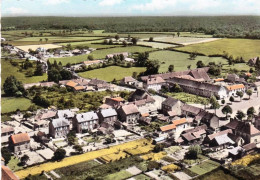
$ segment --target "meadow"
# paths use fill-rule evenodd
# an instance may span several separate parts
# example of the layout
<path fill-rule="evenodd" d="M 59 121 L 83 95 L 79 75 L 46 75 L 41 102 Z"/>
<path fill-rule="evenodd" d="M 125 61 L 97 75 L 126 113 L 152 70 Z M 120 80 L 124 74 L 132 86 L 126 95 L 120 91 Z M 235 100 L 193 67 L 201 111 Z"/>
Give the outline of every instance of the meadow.
<path fill-rule="evenodd" d="M 217 41 L 204 43 L 196 44 L 183 47 L 179 47 L 176 49 L 190 52 L 194 52 L 196 51 L 203 54 L 208 55 L 220 54 L 222 55 L 224 51 L 231 55 L 235 58 L 239 56 L 243 57 L 246 61 L 254 57 L 259 56 L 260 56 L 260 40 L 246 39 L 222 39 Z"/>
<path fill-rule="evenodd" d="M 1 65 L 1 87 L 2 87 L 6 78 L 11 75 L 15 76 L 18 80 L 25 84 L 26 83 L 35 83 L 41 81 L 45 81 L 47 80 L 47 76 L 46 72 L 43 76 L 38 76 L 26 77 L 25 73 L 23 72 L 19 72 L 19 67 L 17 66 L 13 66 L 10 62 L 9 60 L 3 60 L 2 58 Z M 12 60 L 14 61 L 21 62 L 21 60 Z"/>
<path fill-rule="evenodd" d="M 2 97 L 1 100 L 1 113 L 7 113 L 14 112 L 18 109 L 22 110 L 20 111 L 27 110 L 33 103 L 28 99 L 24 98 L 20 97 L 22 98 L 8 97 Z"/>
<path fill-rule="evenodd" d="M 137 53 L 149 51 L 151 51 L 155 50 L 155 49 L 147 47 L 135 46 L 130 46 L 126 47 L 119 47 L 107 49 L 96 50 L 91 53 L 92 56 L 93 54 L 94 59 L 103 59 L 105 58 L 107 54 L 118 53 L 122 52 Z M 51 63 L 53 63 L 55 59 L 56 59 L 57 62 L 61 61 L 63 65 L 66 65 L 68 63 L 79 63 L 87 60 L 88 55 L 78 55 L 80 56 L 67 57 L 61 58 L 51 58 L 49 59 Z"/>
<path fill-rule="evenodd" d="M 119 80 L 120 80 L 127 76 L 132 76 L 133 72 L 138 72 L 136 73 L 144 72 L 145 70 L 145 68 L 141 67 L 135 67 L 127 68 L 116 66 L 109 66 L 109 67 L 97 69 L 89 71 L 78 73 L 78 75 L 84 78 L 95 78 L 103 80 L 110 82 L 114 80 L 114 79 Z"/>
<path fill-rule="evenodd" d="M 173 64 L 174 66 L 174 71 L 178 71 L 187 70 L 187 66 L 190 65 L 191 65 L 191 69 L 193 69 L 197 67 L 196 65 L 197 61 L 201 60 L 204 64 L 208 64 L 210 62 L 215 62 L 216 64 L 220 63 L 224 64 L 227 63 L 227 60 L 223 59 L 225 58 L 217 57 L 197 56 L 195 60 L 190 60 L 189 58 L 189 54 L 174 51 L 166 50 L 161 50 L 163 51 L 158 51 L 150 53 L 149 58 L 149 59 L 154 60 L 159 60 L 161 64 L 160 63 L 160 67 L 159 72 L 167 72 L 168 70 L 169 65 Z"/>

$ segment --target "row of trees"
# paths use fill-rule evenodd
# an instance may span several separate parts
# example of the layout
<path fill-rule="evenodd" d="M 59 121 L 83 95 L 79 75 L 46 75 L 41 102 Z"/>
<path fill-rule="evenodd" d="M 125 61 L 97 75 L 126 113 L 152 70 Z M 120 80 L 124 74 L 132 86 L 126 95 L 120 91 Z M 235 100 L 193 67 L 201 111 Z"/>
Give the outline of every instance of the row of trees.
<path fill-rule="evenodd" d="M 61 80 L 69 80 L 73 78 L 73 76 L 71 72 L 63 68 L 62 64 L 63 63 L 59 62 L 59 65 L 55 59 L 53 64 L 51 64 L 49 60 L 47 61 L 48 67 L 48 81 L 53 81 L 58 83 Z"/>

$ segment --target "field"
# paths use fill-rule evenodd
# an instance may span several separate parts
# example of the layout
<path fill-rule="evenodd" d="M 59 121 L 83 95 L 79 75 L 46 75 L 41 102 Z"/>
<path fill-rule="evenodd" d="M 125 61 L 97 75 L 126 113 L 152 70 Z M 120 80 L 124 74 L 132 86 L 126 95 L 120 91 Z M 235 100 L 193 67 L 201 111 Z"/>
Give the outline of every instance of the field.
<path fill-rule="evenodd" d="M 191 65 L 191 69 L 197 68 L 196 67 L 196 65 L 197 61 L 201 60 L 204 64 L 208 64 L 210 62 L 215 62 L 216 64 L 220 63 L 225 64 L 227 64 L 227 60 L 223 59 L 225 58 L 217 57 L 197 56 L 195 60 L 190 60 L 189 58 L 189 54 L 173 51 L 165 50 L 161 50 L 163 51 L 158 51 L 150 53 L 149 58 L 150 59 L 154 60 L 158 60 L 161 62 L 159 72 L 167 72 L 168 70 L 169 65 L 173 64 L 174 66 L 174 71 L 180 71 L 187 70 L 187 66 L 190 65 Z"/>
<path fill-rule="evenodd" d="M 109 66 L 109 67 L 97 69 L 89 71 L 78 73 L 79 76 L 86 78 L 95 78 L 111 82 L 115 78 L 116 80 L 120 80 L 127 76 L 132 76 L 133 72 L 138 72 L 136 73 L 144 72 L 145 70 L 145 68 L 139 67 L 126 68 L 117 66 Z"/>
<path fill-rule="evenodd" d="M 27 110 L 30 106 L 30 105 L 34 104 L 28 99 L 24 98 L 18 98 L 6 97 L 2 97 L 1 102 L 1 113 L 7 113 L 16 111 L 18 109 L 23 110 Z"/>
<path fill-rule="evenodd" d="M 16 158 L 13 156 L 11 156 L 11 158 L 7 165 L 12 171 L 15 171 L 23 169 L 23 167 L 22 166 L 18 166 L 19 162 L 20 162 L 18 158 Z"/>
<path fill-rule="evenodd" d="M 205 161 L 197 165 L 193 166 L 190 168 L 188 169 L 191 171 L 199 175 L 202 175 L 211 171 L 217 168 L 217 166 L 218 168 L 220 164 L 211 160 L 206 160 L 208 161 Z"/>
<path fill-rule="evenodd" d="M 57 162 L 50 162 L 46 163 L 36 166 L 30 167 L 26 169 L 22 170 L 16 172 L 16 175 L 21 179 L 26 177 L 30 174 L 33 175 L 40 174 L 42 170 L 46 171 L 47 172 L 56 169 L 72 165 L 86 161 L 92 160 L 99 157 L 110 154 L 118 152 L 118 148 L 122 151 L 129 148 L 133 148 L 137 146 L 141 146 L 145 143 L 150 143 L 149 141 L 145 139 L 140 139 L 142 140 L 138 140 L 129 142 L 119 145 L 113 146 L 108 149 L 103 149 L 86 153 L 81 155 L 73 156 L 66 158 L 61 161 Z"/>
<path fill-rule="evenodd" d="M 153 48 L 164 49 L 165 48 L 176 47 L 176 45 L 164 43 L 152 42 L 143 41 L 139 41 L 138 44 L 138 45 L 142 45 L 149 46 Z"/>
<path fill-rule="evenodd" d="M 167 35 L 169 36 L 159 37 L 155 37 L 152 39 L 156 42 L 157 41 L 161 42 L 178 44 L 185 45 L 201 43 L 206 42 L 215 41 L 220 39 L 216 38 L 206 38 L 190 37 L 177 37 L 177 36 L 176 34 L 174 38 L 172 35 Z M 147 38 L 146 40 L 148 40 Z"/>
<path fill-rule="evenodd" d="M 92 56 L 93 54 L 94 59 L 103 59 L 105 58 L 107 54 L 118 53 L 123 52 L 136 53 L 150 51 L 156 50 L 155 49 L 147 47 L 135 46 L 129 46 L 127 47 L 119 47 L 107 49 L 97 50 L 91 53 Z M 59 62 L 60 60 L 64 66 L 65 65 L 68 63 L 79 63 L 84 61 L 87 60 L 88 55 L 80 55 L 78 56 L 68 57 L 60 58 L 49 58 L 50 62 L 54 62 L 55 59 Z"/>
<path fill-rule="evenodd" d="M 122 47 L 122 45 L 118 45 L 114 44 L 112 45 L 102 44 L 103 42 L 103 40 L 99 40 L 95 41 L 85 41 L 77 42 L 65 43 L 61 43 L 58 45 L 62 45 L 66 46 L 67 44 L 71 44 L 71 45 L 73 48 L 80 45 L 81 46 L 88 46 L 88 47 L 97 49 L 98 48 L 105 48 L 118 47 Z M 100 44 L 97 44 L 98 43 Z"/>
<path fill-rule="evenodd" d="M 206 55 L 219 54 L 223 54 L 224 51 L 231 55 L 235 58 L 239 56 L 243 57 L 246 61 L 253 57 L 260 56 L 260 51 L 258 47 L 260 46 L 260 40 L 244 39 L 222 39 L 217 41 L 205 43 L 191 45 L 183 47 L 182 47 L 176 49 L 191 52 L 198 51 L 196 52 L 202 53 Z"/>
<path fill-rule="evenodd" d="M 226 174 L 223 170 L 219 169 L 218 170 L 214 170 L 214 171 L 198 177 L 194 179 L 197 180 L 210 180 L 208 179 L 213 180 L 236 180 L 238 179 L 234 177 L 229 174 Z"/>
<path fill-rule="evenodd" d="M 61 46 L 54 44 L 41 44 L 39 45 L 31 45 L 19 46 L 15 46 L 18 48 L 24 51 L 29 52 L 28 50 L 31 49 L 35 51 L 37 48 L 42 47 L 46 49 L 49 49 L 60 48 Z"/>
<path fill-rule="evenodd" d="M 204 97 L 198 96 L 191 94 L 183 92 L 179 92 L 181 93 L 167 93 L 167 95 L 176 99 L 178 99 L 186 103 L 191 104 L 200 104 L 209 103 L 209 99 Z"/>
<path fill-rule="evenodd" d="M 104 180 L 120 180 L 129 178 L 133 175 L 125 170 L 122 170 L 116 173 L 112 174 L 111 174 L 105 177 Z"/>
<path fill-rule="evenodd" d="M 47 42 L 56 42 L 69 41 L 67 42 L 72 41 L 78 41 L 91 40 L 100 39 L 100 37 L 78 37 L 62 36 L 45 36 L 43 37 L 28 37 L 17 40 L 18 41 L 28 41 L 32 42 L 33 41 L 40 42 L 40 39 L 42 39 L 42 43 L 46 42 L 45 40 L 45 38 L 48 38 L 48 41 Z"/>
<path fill-rule="evenodd" d="M 1 63 L 1 88 L 6 78 L 11 75 L 15 76 L 18 80 L 23 82 L 24 83 L 35 83 L 40 81 L 44 81 L 47 80 L 47 74 L 45 74 L 42 76 L 38 76 L 26 77 L 26 76 L 23 72 L 19 72 L 19 68 L 12 65 L 11 65 L 10 61 L 2 60 Z M 17 61 L 20 62 L 20 60 Z M 15 61 L 17 60 L 12 60 Z"/>

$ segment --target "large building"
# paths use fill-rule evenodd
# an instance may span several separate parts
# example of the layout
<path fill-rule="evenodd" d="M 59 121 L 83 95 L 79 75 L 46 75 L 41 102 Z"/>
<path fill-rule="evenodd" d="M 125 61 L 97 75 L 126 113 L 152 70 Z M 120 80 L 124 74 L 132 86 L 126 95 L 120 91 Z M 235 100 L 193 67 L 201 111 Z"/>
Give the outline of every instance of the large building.
<path fill-rule="evenodd" d="M 164 115 L 174 114 L 177 115 L 181 115 L 181 110 L 182 102 L 179 100 L 175 99 L 171 97 L 169 97 L 164 101 L 162 103 L 162 111 Z"/>
<path fill-rule="evenodd" d="M 70 124 L 68 120 L 63 118 L 58 118 L 60 119 L 54 119 L 50 122 L 49 127 L 49 134 L 54 138 L 59 138 L 66 137 L 70 130 Z"/>
<path fill-rule="evenodd" d="M 226 98 L 228 95 L 228 89 L 220 85 L 216 85 L 204 82 L 202 82 L 194 80 L 186 79 L 178 77 L 174 77 L 167 81 L 169 85 L 173 87 L 177 84 L 183 89 L 183 91 L 188 93 L 197 95 L 205 97 L 209 97 L 213 96 L 213 95 L 222 99 L 222 98 Z"/>
<path fill-rule="evenodd" d="M 127 104 L 129 105 L 124 105 L 122 106 L 117 110 L 120 117 L 120 119 L 122 122 L 126 122 L 128 124 L 136 124 L 140 117 L 140 112 L 138 110 L 137 106 L 133 104 Z"/>
<path fill-rule="evenodd" d="M 98 127 L 98 123 L 99 119 L 97 113 L 96 113 L 92 111 L 90 112 L 78 114 L 73 118 L 73 129 L 75 129 L 77 133 L 82 133 L 82 131 L 89 131 L 94 129 Z"/>
<path fill-rule="evenodd" d="M 20 134 L 15 134 L 11 136 L 10 137 L 10 141 L 9 139 L 11 149 L 12 149 L 14 153 L 17 153 L 22 151 L 29 150 L 30 148 L 30 136 L 26 133 L 18 133 Z"/>

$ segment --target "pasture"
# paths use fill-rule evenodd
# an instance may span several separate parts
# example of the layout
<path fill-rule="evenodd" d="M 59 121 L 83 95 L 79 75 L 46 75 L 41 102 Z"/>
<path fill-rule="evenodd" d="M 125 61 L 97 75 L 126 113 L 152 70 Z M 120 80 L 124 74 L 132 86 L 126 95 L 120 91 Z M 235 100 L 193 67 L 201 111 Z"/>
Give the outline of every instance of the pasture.
<path fill-rule="evenodd" d="M 116 80 L 120 80 L 127 76 L 132 76 L 133 72 L 138 72 L 136 73 L 144 72 L 146 69 L 142 67 L 135 67 L 127 68 L 116 66 L 109 66 L 109 67 L 97 69 L 89 71 L 78 73 L 78 75 L 84 78 L 95 78 L 103 80 L 110 82 L 113 81 L 114 77 Z"/>
<path fill-rule="evenodd" d="M 8 113 L 16 111 L 18 109 L 22 110 L 20 111 L 26 110 L 33 104 L 29 99 L 23 98 L 7 97 L 2 97 L 1 102 L 1 113 Z"/>
<path fill-rule="evenodd" d="M 129 46 L 127 47 L 120 47 L 105 49 L 97 50 L 91 53 L 92 56 L 93 54 L 94 59 L 103 59 L 105 58 L 107 54 L 118 53 L 122 52 L 137 53 L 149 51 L 151 51 L 156 50 L 153 48 L 137 46 Z M 55 59 L 56 59 L 57 62 L 61 61 L 63 65 L 66 65 L 68 63 L 79 63 L 87 60 L 88 55 L 80 55 L 78 56 L 66 57 L 60 58 L 51 58 L 49 59 L 51 63 L 53 63 Z"/>
<path fill-rule="evenodd" d="M 220 63 L 225 64 L 227 64 L 227 60 L 221 57 L 213 57 L 201 56 L 197 56 L 195 60 L 190 60 L 189 58 L 189 54 L 173 51 L 165 50 L 161 50 L 163 51 L 158 51 L 150 53 L 149 58 L 149 59 L 153 60 L 157 60 L 161 63 L 160 66 L 159 72 L 167 72 L 168 70 L 169 65 L 173 64 L 174 66 L 174 71 L 178 71 L 187 70 L 187 66 L 190 65 L 191 65 L 191 69 L 197 68 L 196 67 L 196 65 L 197 61 L 201 60 L 204 64 L 208 64 L 210 62 L 215 62 L 216 64 Z"/>
<path fill-rule="evenodd" d="M 193 52 L 198 51 L 196 52 L 202 53 L 206 55 L 223 54 L 225 50 L 229 55 L 231 55 L 235 58 L 239 56 L 243 57 L 246 61 L 253 57 L 260 56 L 260 40 L 246 39 L 222 39 L 217 41 L 204 43 L 191 45 L 177 48 L 179 50 L 187 51 L 189 52 Z"/>
<path fill-rule="evenodd" d="M 41 81 L 46 81 L 47 79 L 47 74 L 43 74 L 43 76 L 38 76 L 26 77 L 25 73 L 23 72 L 19 72 L 19 66 L 13 66 L 10 62 L 9 60 L 2 60 L 1 63 L 1 87 L 2 87 L 6 78 L 11 75 L 15 76 L 19 81 L 22 81 L 22 83 L 35 83 Z M 15 61 L 21 62 L 20 60 L 12 60 Z"/>

